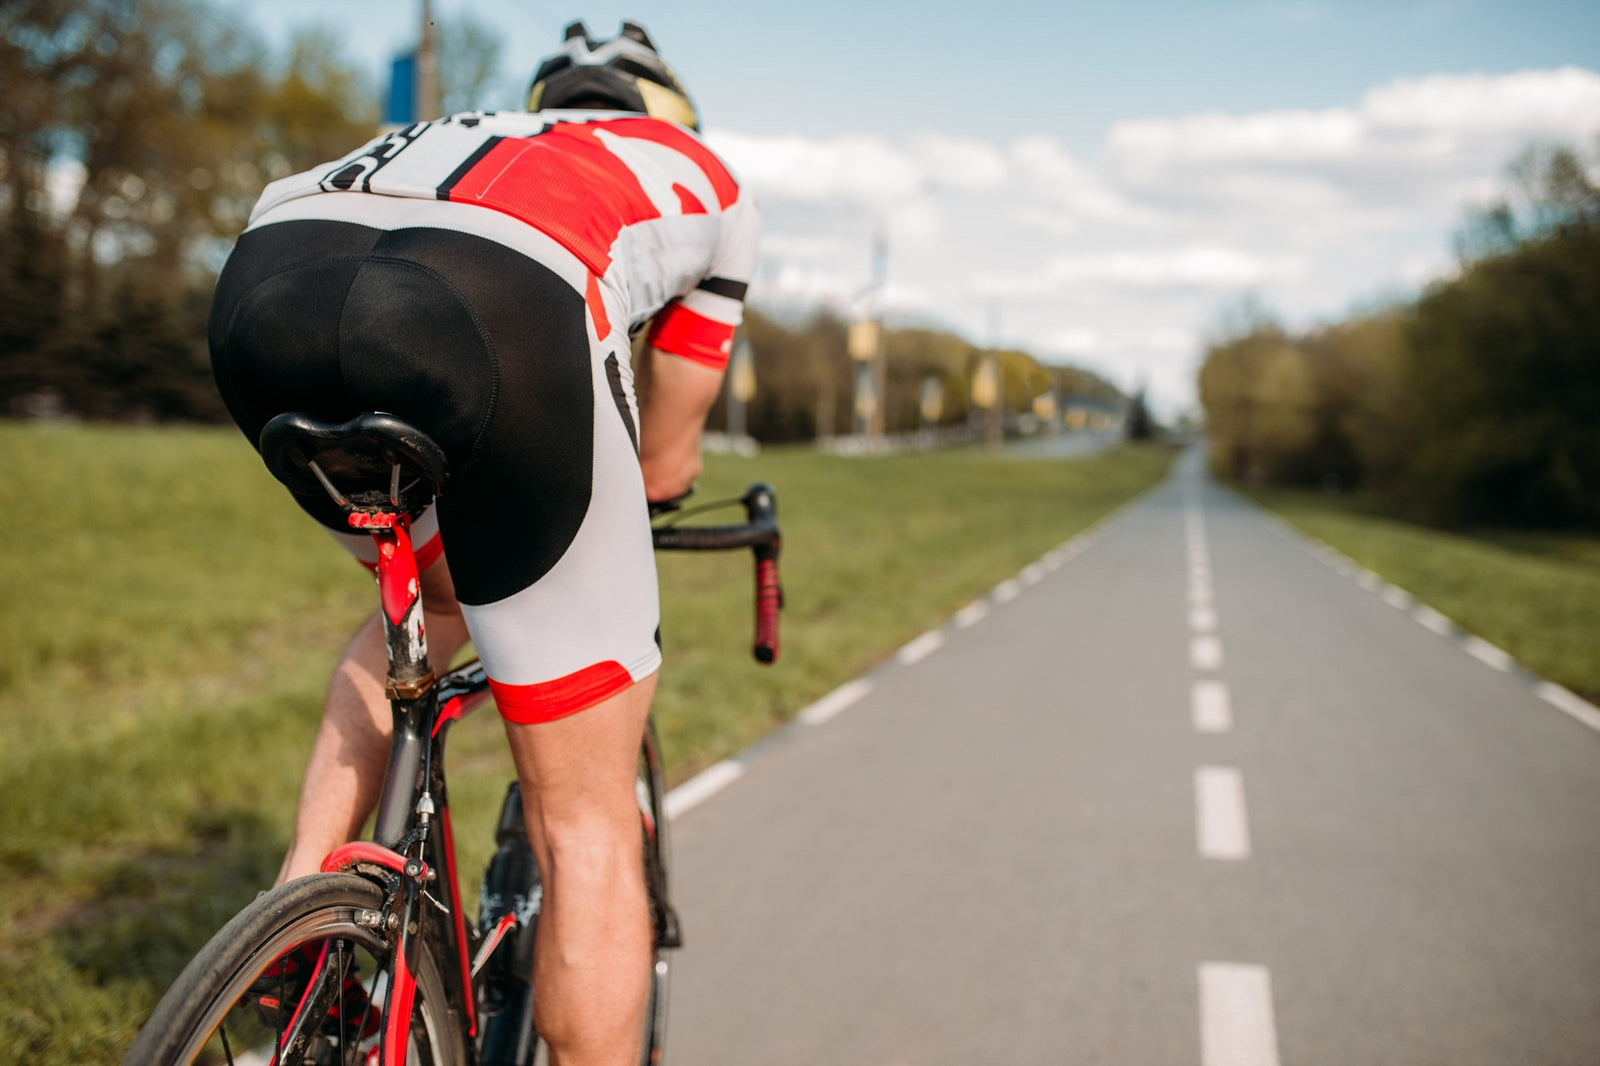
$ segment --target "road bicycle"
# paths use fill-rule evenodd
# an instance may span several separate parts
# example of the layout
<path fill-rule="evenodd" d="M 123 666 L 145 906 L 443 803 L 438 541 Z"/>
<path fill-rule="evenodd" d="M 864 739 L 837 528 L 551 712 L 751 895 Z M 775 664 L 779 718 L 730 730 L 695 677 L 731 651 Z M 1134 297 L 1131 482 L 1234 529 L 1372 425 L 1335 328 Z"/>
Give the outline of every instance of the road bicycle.
<path fill-rule="evenodd" d="M 160 1001 L 124 1062 L 129 1066 L 245 1066 L 528 1066 L 539 1045 L 529 978 L 542 896 L 539 875 L 525 832 L 518 784 L 509 787 L 496 827 L 497 848 L 484 877 L 476 920 L 469 922 L 460 888 L 445 773 L 445 742 L 451 725 L 489 697 L 487 678 L 475 660 L 436 678 L 429 665 L 410 523 L 448 485 L 449 465 L 435 441 L 395 416 L 370 412 L 338 425 L 293 412 L 273 419 L 262 432 L 261 455 L 274 474 L 296 491 L 324 491 L 343 509 L 349 528 L 371 534 L 378 549 L 377 577 L 389 659 L 386 689 L 393 711 L 393 740 L 371 840 L 345 844 L 328 855 L 320 872 L 262 893 L 210 940 Z M 653 535 L 658 550 L 752 549 L 756 560 L 756 660 L 769 664 L 778 657 L 779 537 L 774 490 L 758 483 L 724 506 L 743 504 L 746 522 L 733 525 L 681 525 L 681 519 L 712 508 L 665 505 Z M 664 1042 L 669 951 L 682 945 L 679 923 L 669 897 L 664 787 L 659 746 L 652 721 L 642 740 L 637 781 L 645 877 L 654 932 L 650 996 L 639 1061 L 658 1064 Z"/>

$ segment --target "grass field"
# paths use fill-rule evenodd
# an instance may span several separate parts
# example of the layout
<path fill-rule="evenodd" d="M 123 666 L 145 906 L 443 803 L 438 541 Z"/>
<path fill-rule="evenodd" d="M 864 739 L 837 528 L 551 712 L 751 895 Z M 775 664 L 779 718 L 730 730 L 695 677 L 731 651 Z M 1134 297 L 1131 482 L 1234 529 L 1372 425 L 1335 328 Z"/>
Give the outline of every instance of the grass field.
<path fill-rule="evenodd" d="M 5 514 L 0 607 L 0 789 L 10 801 L 0 859 L 0 1061 L 53 1064 L 116 1062 L 156 997 L 202 941 L 273 876 L 287 838 L 289 814 L 329 667 L 374 598 L 362 571 L 297 512 L 233 430 L 0 425 L 0 506 Z M 1127 449 L 1080 462 L 1019 462 L 973 452 L 851 460 L 776 449 L 753 459 L 710 459 L 699 499 L 734 494 L 757 477 L 779 487 L 787 594 L 782 662 L 768 670 L 750 662 L 751 566 L 748 555 L 662 558 L 665 667 L 655 709 L 674 780 L 746 745 L 1016 569 L 1161 478 L 1170 456 L 1152 449 Z M 489 711 L 467 720 L 452 737 L 451 782 L 465 879 L 488 859 L 491 820 L 510 772 L 496 717 Z"/>
<path fill-rule="evenodd" d="M 1257 491 L 1252 496 L 1313 536 L 1319 538 L 1451 618 L 1465 629 L 1505 649 L 1534 671 L 1593 700 L 1600 700 L 1600 537 L 1487 531 L 1452 533 L 1406 523 L 1387 516 L 1362 501 L 1307 492 Z"/>

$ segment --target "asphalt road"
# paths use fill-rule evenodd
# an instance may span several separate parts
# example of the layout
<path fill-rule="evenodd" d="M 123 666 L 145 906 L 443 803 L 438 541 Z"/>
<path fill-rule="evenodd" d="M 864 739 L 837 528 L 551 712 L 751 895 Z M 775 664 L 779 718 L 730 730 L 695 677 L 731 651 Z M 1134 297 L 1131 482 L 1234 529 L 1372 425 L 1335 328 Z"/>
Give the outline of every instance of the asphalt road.
<path fill-rule="evenodd" d="M 676 957 L 668 1061 L 686 1064 L 1197 1064 L 1203 1066 L 1600 1064 L 1600 736 L 1535 697 L 1528 682 L 1493 668 L 1352 579 L 1329 568 L 1265 515 L 1204 481 L 1192 454 L 1172 481 L 1119 515 L 1089 548 L 1053 557 L 871 674 L 848 707 L 843 698 L 739 763 L 744 773 L 674 821 L 675 891 L 688 943 Z"/>

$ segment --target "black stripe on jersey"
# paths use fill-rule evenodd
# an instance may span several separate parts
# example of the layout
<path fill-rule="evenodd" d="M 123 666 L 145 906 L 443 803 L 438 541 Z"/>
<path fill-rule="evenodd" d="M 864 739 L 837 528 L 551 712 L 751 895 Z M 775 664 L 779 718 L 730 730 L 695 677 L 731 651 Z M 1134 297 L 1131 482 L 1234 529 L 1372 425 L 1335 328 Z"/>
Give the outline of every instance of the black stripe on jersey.
<path fill-rule="evenodd" d="M 737 281 L 732 279 L 714 276 L 702 280 L 697 287 L 702 290 L 721 296 L 740 301 L 744 299 L 748 290 L 748 283 Z"/>
<path fill-rule="evenodd" d="M 639 446 L 637 433 L 628 403 L 624 386 L 622 381 L 618 356 L 613 353 L 608 355 L 605 361 L 605 368 L 612 396 L 637 455 Z"/>
<path fill-rule="evenodd" d="M 450 192 L 457 183 L 500 142 L 506 138 L 499 136 L 491 136 L 465 160 L 456 169 L 436 190 L 436 198 L 440 200 L 448 200 Z"/>

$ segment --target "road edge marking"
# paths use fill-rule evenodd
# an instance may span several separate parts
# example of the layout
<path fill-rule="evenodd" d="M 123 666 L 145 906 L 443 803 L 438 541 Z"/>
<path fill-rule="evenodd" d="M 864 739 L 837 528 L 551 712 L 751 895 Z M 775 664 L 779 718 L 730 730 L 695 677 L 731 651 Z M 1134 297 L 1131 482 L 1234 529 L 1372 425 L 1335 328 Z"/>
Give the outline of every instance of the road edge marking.
<path fill-rule="evenodd" d="M 663 811 L 668 821 L 674 821 L 690 810 L 704 802 L 743 776 L 747 770 L 746 766 L 736 759 L 725 759 L 707 768 L 671 790 L 664 796 Z"/>
<path fill-rule="evenodd" d="M 873 689 L 873 682 L 863 677 L 859 677 L 841 685 L 796 713 L 795 720 L 810 726 L 819 726 L 831 720 L 867 695 Z"/>
<path fill-rule="evenodd" d="M 1479 636 L 1463 629 L 1453 620 L 1402 587 L 1381 579 L 1375 588 L 1367 589 L 1381 600 L 1406 613 L 1421 626 L 1455 644 L 1457 648 L 1491 669 L 1523 679 L 1531 685 L 1534 695 L 1596 733 L 1600 733 L 1600 708 L 1555 682 L 1537 673 L 1510 653 Z M 1353 577 L 1360 568 L 1339 550 L 1253 500 L 1234 494 L 1296 543 L 1316 560 L 1346 577 Z"/>

